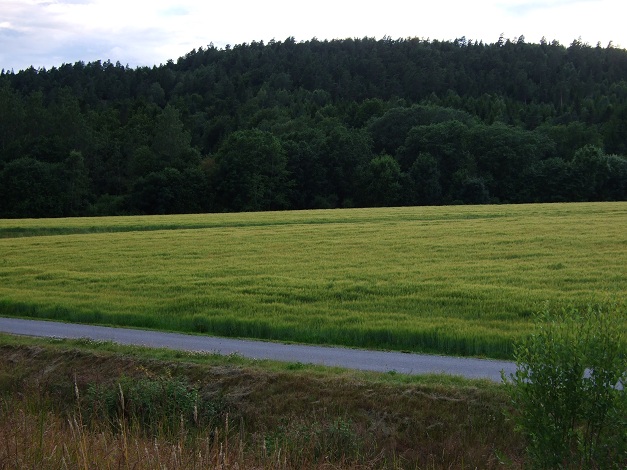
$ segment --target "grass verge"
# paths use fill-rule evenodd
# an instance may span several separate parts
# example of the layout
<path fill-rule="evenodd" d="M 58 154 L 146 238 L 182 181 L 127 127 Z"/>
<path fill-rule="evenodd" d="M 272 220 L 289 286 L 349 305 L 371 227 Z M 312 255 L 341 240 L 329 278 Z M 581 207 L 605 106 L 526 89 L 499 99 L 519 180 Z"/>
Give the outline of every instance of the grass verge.
<path fill-rule="evenodd" d="M 164 465 L 173 468 L 498 468 L 505 460 L 516 468 L 522 465 L 523 447 L 504 414 L 507 398 L 501 385 L 439 376 L 411 377 L 394 374 L 363 373 L 298 364 L 284 364 L 231 357 L 157 351 L 84 341 L 53 341 L 0 336 L 0 395 L 3 401 L 0 422 L 0 460 L 6 468 L 61 468 L 66 465 L 76 468 L 153 468 Z"/>

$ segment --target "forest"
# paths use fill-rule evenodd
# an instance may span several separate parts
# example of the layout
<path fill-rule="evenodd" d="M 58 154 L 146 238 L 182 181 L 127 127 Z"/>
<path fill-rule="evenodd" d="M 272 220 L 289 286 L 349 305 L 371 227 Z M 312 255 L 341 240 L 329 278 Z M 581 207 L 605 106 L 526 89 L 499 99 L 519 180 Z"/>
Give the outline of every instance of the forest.
<path fill-rule="evenodd" d="M 79 62 L 50 68 L 0 72 L 0 218 L 253 211 L 320 208 L 627 200 L 627 51 L 611 44 L 591 46 L 575 39 L 568 47 L 556 42 L 527 43 L 523 36 L 515 40 L 502 38 L 491 44 L 460 38 L 450 41 L 381 38 L 255 42 L 217 48 L 212 43 L 159 66 L 133 68 L 109 61 Z"/>

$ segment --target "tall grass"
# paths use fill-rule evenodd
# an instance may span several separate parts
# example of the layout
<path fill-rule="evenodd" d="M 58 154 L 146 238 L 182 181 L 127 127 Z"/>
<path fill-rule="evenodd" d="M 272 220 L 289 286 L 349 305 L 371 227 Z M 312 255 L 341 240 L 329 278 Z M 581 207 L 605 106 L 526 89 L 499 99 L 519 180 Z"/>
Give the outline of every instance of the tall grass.
<path fill-rule="evenodd" d="M 573 204 L 372 209 L 235 214 L 0 221 L 0 310 L 1 314 L 258 338 L 491 357 L 511 357 L 513 342 L 529 331 L 529 316 L 545 301 L 576 306 L 613 301 L 627 294 L 627 203 Z"/>
<path fill-rule="evenodd" d="M 500 469 L 500 460 L 522 461 L 523 445 L 503 413 L 507 400 L 500 385 L 477 381 L 455 383 L 413 379 L 396 380 L 391 375 L 312 370 L 271 370 L 254 365 L 232 365 L 227 358 L 215 359 L 211 363 L 155 360 L 150 354 L 131 356 L 84 345 L 74 350 L 70 342 L 18 341 L 0 348 L 0 469 L 79 468 L 288 468 L 408 468 L 417 469 L 473 468 Z"/>
<path fill-rule="evenodd" d="M 252 453 L 237 434 L 228 437 L 208 431 L 197 435 L 192 440 L 181 437 L 171 440 L 146 436 L 133 430 L 125 428 L 124 422 L 120 422 L 120 429 L 87 427 L 82 421 L 82 416 L 78 410 L 66 416 L 50 411 L 37 412 L 29 410 L 30 406 L 27 402 L 16 400 L 3 400 L 0 404 L 4 410 L 0 419 L 0 469 L 109 469 L 113 468 L 128 469 L 189 469 L 296 468 L 287 464 L 286 456 L 277 451 L 264 454 L 261 450 Z M 316 462 L 310 462 L 309 468 L 323 467 Z"/>

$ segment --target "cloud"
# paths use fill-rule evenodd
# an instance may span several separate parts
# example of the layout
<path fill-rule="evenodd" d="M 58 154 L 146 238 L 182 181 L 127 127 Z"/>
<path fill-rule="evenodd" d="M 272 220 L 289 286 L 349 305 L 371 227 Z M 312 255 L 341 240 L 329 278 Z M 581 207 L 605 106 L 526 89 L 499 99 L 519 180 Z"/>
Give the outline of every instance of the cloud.
<path fill-rule="evenodd" d="M 552 9 L 572 6 L 577 3 L 592 2 L 597 0 L 547 0 L 545 1 L 515 1 L 503 2 L 499 5 L 503 10 L 517 16 L 522 16 L 532 14 L 539 11 L 544 11 Z"/>
<path fill-rule="evenodd" d="M 190 13 L 189 12 L 186 8 L 176 5 L 178 6 L 173 6 L 161 11 L 160 14 L 161 14 L 167 17 L 172 16 L 184 16 Z"/>

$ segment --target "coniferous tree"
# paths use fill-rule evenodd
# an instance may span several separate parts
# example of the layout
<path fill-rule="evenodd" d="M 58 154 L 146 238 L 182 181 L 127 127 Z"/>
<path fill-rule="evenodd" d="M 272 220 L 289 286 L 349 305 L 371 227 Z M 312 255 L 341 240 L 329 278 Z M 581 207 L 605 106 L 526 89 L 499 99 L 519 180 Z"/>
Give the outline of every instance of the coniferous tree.
<path fill-rule="evenodd" d="M 432 41 L 414 38 L 396 40 L 389 38 L 370 39 L 253 42 L 219 49 L 211 45 L 159 66 L 132 69 L 110 61 L 78 62 L 51 68 L 0 73 L 0 174 L 3 184 L 0 217 L 241 210 L 326 208 L 366 205 L 603 200 L 626 200 L 627 110 L 627 51 L 613 47 L 591 47 L 576 39 L 567 48 L 554 41 L 529 42 L 523 36 L 487 44 L 462 37 L 452 41 Z M 31 187 L 21 187 L 32 177 Z"/>

